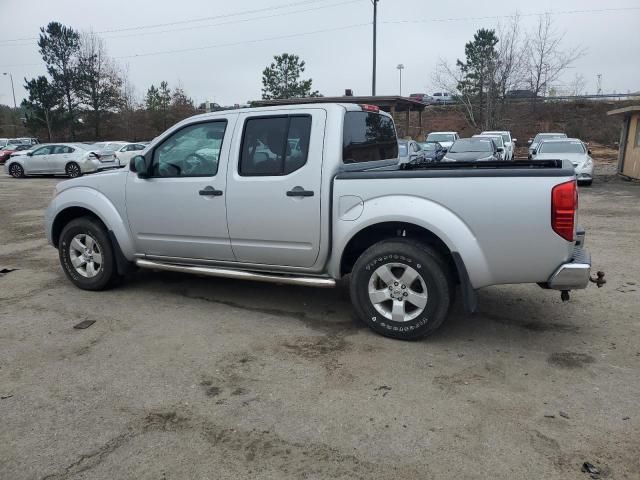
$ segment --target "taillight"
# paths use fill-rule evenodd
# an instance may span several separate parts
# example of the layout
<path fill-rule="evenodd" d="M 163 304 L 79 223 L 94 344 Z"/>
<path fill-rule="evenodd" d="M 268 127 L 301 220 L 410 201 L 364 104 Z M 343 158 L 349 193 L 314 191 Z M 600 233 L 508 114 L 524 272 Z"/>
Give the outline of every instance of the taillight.
<path fill-rule="evenodd" d="M 578 193 L 575 180 L 556 185 L 552 190 L 551 209 L 551 224 L 554 231 L 563 238 L 568 241 L 574 241 L 575 219 L 578 206 Z"/>
<path fill-rule="evenodd" d="M 374 105 L 365 104 L 361 104 L 360 107 L 361 107 L 363 111 L 374 112 L 378 113 L 380 109 L 378 106 Z"/>

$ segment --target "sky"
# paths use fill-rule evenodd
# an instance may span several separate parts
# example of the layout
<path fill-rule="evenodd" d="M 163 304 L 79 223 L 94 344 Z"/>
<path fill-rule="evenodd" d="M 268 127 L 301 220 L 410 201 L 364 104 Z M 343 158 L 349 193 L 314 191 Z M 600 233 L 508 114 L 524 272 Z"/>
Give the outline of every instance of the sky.
<path fill-rule="evenodd" d="M 36 44 L 39 28 L 55 20 L 81 31 L 94 31 L 105 39 L 108 52 L 127 71 L 140 99 L 150 85 L 166 79 L 171 87 L 180 86 L 197 102 L 210 101 L 225 105 L 241 104 L 261 97 L 261 72 L 271 62 L 274 55 L 286 52 L 299 55 L 306 63 L 304 78 L 313 78 L 313 87 L 326 96 L 342 95 L 347 87 L 357 95 L 369 95 L 371 91 L 372 37 L 372 0 L 185 0 L 170 2 L 155 0 L 0 0 L 0 73 L 12 73 L 18 104 L 24 96 L 24 79 L 46 73 Z M 521 15 L 521 29 L 525 31 L 534 28 L 540 13 L 550 12 L 556 29 L 564 34 L 564 48 L 584 47 L 586 52 L 559 82 L 569 84 L 576 75 L 584 76 L 586 93 L 596 93 L 597 75 L 602 74 L 602 91 L 623 93 L 640 91 L 640 0 L 458 0 L 454 2 L 429 2 L 422 0 L 378 0 L 377 95 L 398 95 L 400 86 L 397 65 L 403 63 L 402 94 L 435 92 L 437 88 L 433 83 L 434 72 L 441 58 L 453 63 L 464 56 L 464 46 L 478 28 L 495 28 L 517 12 Z M 0 104 L 12 104 L 10 77 L 0 75 Z"/>

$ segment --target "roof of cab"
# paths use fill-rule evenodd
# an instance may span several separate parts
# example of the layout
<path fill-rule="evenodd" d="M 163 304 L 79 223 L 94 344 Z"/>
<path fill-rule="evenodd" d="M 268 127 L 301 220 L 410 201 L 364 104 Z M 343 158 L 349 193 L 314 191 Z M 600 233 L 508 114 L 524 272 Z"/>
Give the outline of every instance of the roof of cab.
<path fill-rule="evenodd" d="M 204 113 L 189 117 L 189 119 L 199 119 L 210 118 L 237 113 L 247 113 L 276 112 L 286 110 L 313 109 L 323 109 L 328 110 L 335 109 L 340 109 L 348 111 L 363 111 L 360 104 L 348 103 L 300 103 L 302 104 L 273 105 L 275 106 L 255 107 L 238 109 L 220 110 L 212 112 Z M 380 109 L 378 113 L 391 117 L 390 114 Z"/>

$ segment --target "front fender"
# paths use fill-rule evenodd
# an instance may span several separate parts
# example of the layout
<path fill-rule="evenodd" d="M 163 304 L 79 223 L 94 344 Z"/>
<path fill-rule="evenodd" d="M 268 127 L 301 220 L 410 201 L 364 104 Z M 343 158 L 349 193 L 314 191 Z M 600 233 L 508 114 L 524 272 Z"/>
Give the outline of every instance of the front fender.
<path fill-rule="evenodd" d="M 88 210 L 97 216 L 104 224 L 108 230 L 113 232 L 123 254 L 129 260 L 133 260 L 135 252 L 133 240 L 126 220 L 111 201 L 103 194 L 94 188 L 86 187 L 73 187 L 62 191 L 54 198 L 49 206 L 45 215 L 46 223 L 47 237 L 51 242 L 52 236 L 52 231 L 55 220 L 61 213 L 70 208 L 79 207 Z"/>
<path fill-rule="evenodd" d="M 467 270 L 471 284 L 475 288 L 491 284 L 492 277 L 485 255 L 471 230 L 460 217 L 442 205 L 422 197 L 407 195 L 392 195 L 370 199 L 364 202 L 361 215 L 352 221 L 343 220 L 334 212 L 335 223 L 333 231 L 333 255 L 330 261 L 330 273 L 337 278 L 341 275 L 340 265 L 343 252 L 350 240 L 359 232 L 372 225 L 388 222 L 401 222 L 415 225 L 427 229 L 443 241 L 451 252 L 458 252 Z"/>

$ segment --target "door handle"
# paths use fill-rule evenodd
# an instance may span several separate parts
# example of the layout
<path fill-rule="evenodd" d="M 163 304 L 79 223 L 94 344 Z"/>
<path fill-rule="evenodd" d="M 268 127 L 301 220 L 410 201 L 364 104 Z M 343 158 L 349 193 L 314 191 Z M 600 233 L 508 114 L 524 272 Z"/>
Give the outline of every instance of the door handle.
<path fill-rule="evenodd" d="M 300 186 L 296 186 L 291 190 L 286 192 L 286 196 L 291 197 L 310 197 L 314 196 L 314 192 L 309 190 L 305 190 L 304 188 Z"/>
<path fill-rule="evenodd" d="M 222 196 L 224 191 L 220 190 L 216 190 L 214 187 L 210 186 L 206 186 L 205 188 L 199 191 L 199 195 L 204 196 Z"/>

